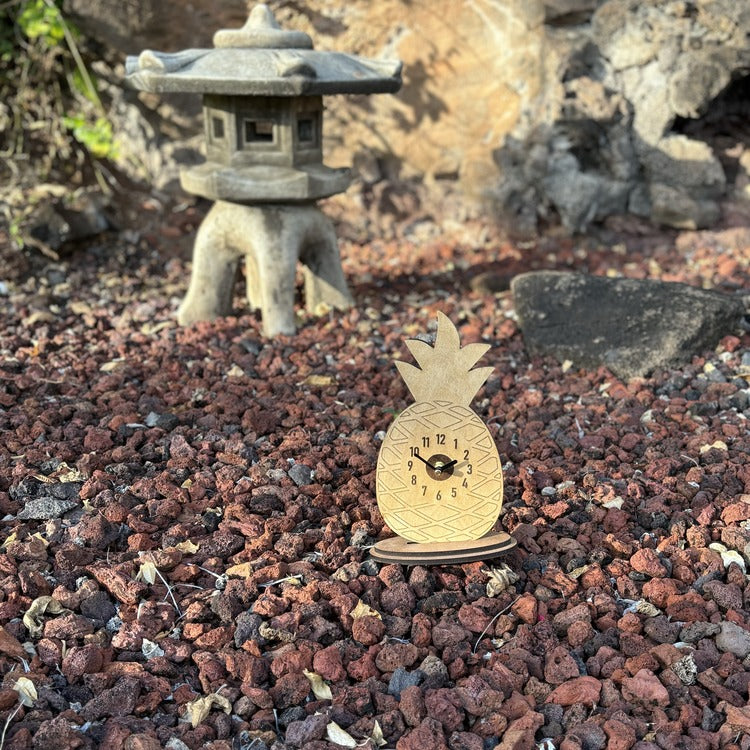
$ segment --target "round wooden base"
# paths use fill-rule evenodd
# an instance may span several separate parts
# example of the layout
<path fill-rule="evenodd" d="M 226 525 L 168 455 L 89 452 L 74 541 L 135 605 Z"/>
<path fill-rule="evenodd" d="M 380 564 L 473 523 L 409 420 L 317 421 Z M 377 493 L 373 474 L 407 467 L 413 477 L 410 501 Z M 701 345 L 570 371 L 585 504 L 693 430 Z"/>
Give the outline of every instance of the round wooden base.
<path fill-rule="evenodd" d="M 497 532 L 488 534 L 477 540 L 472 541 L 420 543 L 412 542 L 398 536 L 381 541 L 375 544 L 371 551 L 371 555 L 376 561 L 409 565 L 433 565 L 442 564 L 446 565 L 478 561 L 495 557 L 514 548 L 517 541 L 505 532 Z"/>

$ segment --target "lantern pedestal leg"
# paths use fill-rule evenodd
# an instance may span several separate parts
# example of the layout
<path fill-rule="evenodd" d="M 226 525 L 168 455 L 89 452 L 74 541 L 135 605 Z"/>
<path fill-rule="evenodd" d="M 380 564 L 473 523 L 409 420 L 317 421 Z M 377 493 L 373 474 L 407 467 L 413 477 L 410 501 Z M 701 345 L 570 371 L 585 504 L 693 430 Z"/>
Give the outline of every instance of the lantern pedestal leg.
<path fill-rule="evenodd" d="M 337 240 L 333 226 L 329 219 L 312 205 L 311 208 L 315 213 L 310 215 L 310 228 L 300 252 L 300 260 L 303 265 L 305 302 L 306 310 L 312 314 L 320 314 L 322 306 L 341 310 L 349 308 L 353 304 L 353 300 L 348 290 L 340 262 L 340 257 Z"/>
<path fill-rule="evenodd" d="M 196 236 L 193 258 L 193 269 L 188 291 L 179 309 L 178 318 L 182 325 L 201 320 L 208 320 L 231 313 L 235 274 L 239 261 L 244 255 L 246 266 L 248 303 L 252 309 L 261 309 L 265 336 L 295 333 L 294 302 L 296 264 L 299 259 L 304 264 L 306 309 L 314 314 L 322 304 L 330 308 L 345 309 L 353 304 L 341 268 L 337 241 L 332 224 L 314 204 L 288 205 L 246 205 L 217 201 L 206 216 Z"/>
<path fill-rule="evenodd" d="M 232 298 L 240 251 L 227 241 L 226 223 L 222 203 L 216 203 L 208 212 L 197 233 L 193 253 L 193 266 L 188 291 L 178 311 L 178 320 L 181 325 L 188 325 L 194 322 L 230 315 L 232 307 Z"/>

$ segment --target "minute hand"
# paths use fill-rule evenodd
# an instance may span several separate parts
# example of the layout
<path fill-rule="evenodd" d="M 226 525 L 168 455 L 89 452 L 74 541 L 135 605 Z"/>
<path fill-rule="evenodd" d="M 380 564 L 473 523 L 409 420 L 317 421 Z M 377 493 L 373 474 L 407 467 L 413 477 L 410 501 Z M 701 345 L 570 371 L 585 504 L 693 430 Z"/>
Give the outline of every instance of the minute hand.
<path fill-rule="evenodd" d="M 427 466 L 432 469 L 434 470 L 435 468 L 429 461 L 425 460 L 422 456 L 415 452 L 414 457 L 415 457 L 422 462 Z"/>
<path fill-rule="evenodd" d="M 458 459 L 454 459 L 445 464 L 444 464 L 439 467 L 438 468 L 442 471 L 448 470 L 458 463 Z"/>

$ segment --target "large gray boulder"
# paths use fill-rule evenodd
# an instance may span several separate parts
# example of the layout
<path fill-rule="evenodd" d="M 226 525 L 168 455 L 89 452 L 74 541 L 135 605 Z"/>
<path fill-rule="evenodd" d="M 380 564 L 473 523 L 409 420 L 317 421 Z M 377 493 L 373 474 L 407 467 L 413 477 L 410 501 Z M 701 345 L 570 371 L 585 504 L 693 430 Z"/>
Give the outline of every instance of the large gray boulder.
<path fill-rule="evenodd" d="M 528 350 L 534 355 L 552 355 L 561 361 L 569 360 L 578 367 L 595 368 L 603 365 L 623 379 L 648 375 L 656 369 L 689 361 L 692 356 L 715 346 L 721 337 L 735 331 L 745 311 L 741 300 L 718 292 L 705 290 L 679 283 L 593 276 L 567 272 L 541 271 L 522 274 L 514 278 L 511 285 L 515 308 Z"/>

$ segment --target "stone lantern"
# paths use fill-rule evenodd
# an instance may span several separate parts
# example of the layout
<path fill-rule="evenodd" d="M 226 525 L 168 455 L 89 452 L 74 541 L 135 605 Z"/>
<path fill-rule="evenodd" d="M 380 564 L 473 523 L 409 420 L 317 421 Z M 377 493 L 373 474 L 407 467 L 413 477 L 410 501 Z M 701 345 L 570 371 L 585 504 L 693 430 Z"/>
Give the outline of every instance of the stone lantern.
<path fill-rule="evenodd" d="M 244 257 L 246 263 L 247 295 L 250 306 L 261 310 L 265 335 L 295 333 L 293 306 L 296 262 L 303 263 L 306 308 L 312 312 L 324 305 L 344 310 L 352 301 L 344 279 L 333 225 L 315 205 L 315 200 L 344 191 L 351 181 L 350 169 L 325 167 L 322 159 L 323 95 L 347 93 L 367 94 L 395 92 L 401 87 L 401 62 L 362 58 L 342 53 L 314 51 L 311 38 L 304 32 L 281 30 L 266 4 L 257 4 L 242 29 L 220 30 L 213 36 L 214 49 L 192 49 L 172 54 L 147 51 L 126 60 L 126 82 L 136 88 L 151 92 L 193 92 L 203 94 L 207 161 L 181 171 L 181 184 L 186 191 L 215 201 L 196 235 L 190 286 L 177 314 L 181 325 L 229 314 L 238 262 Z"/>

